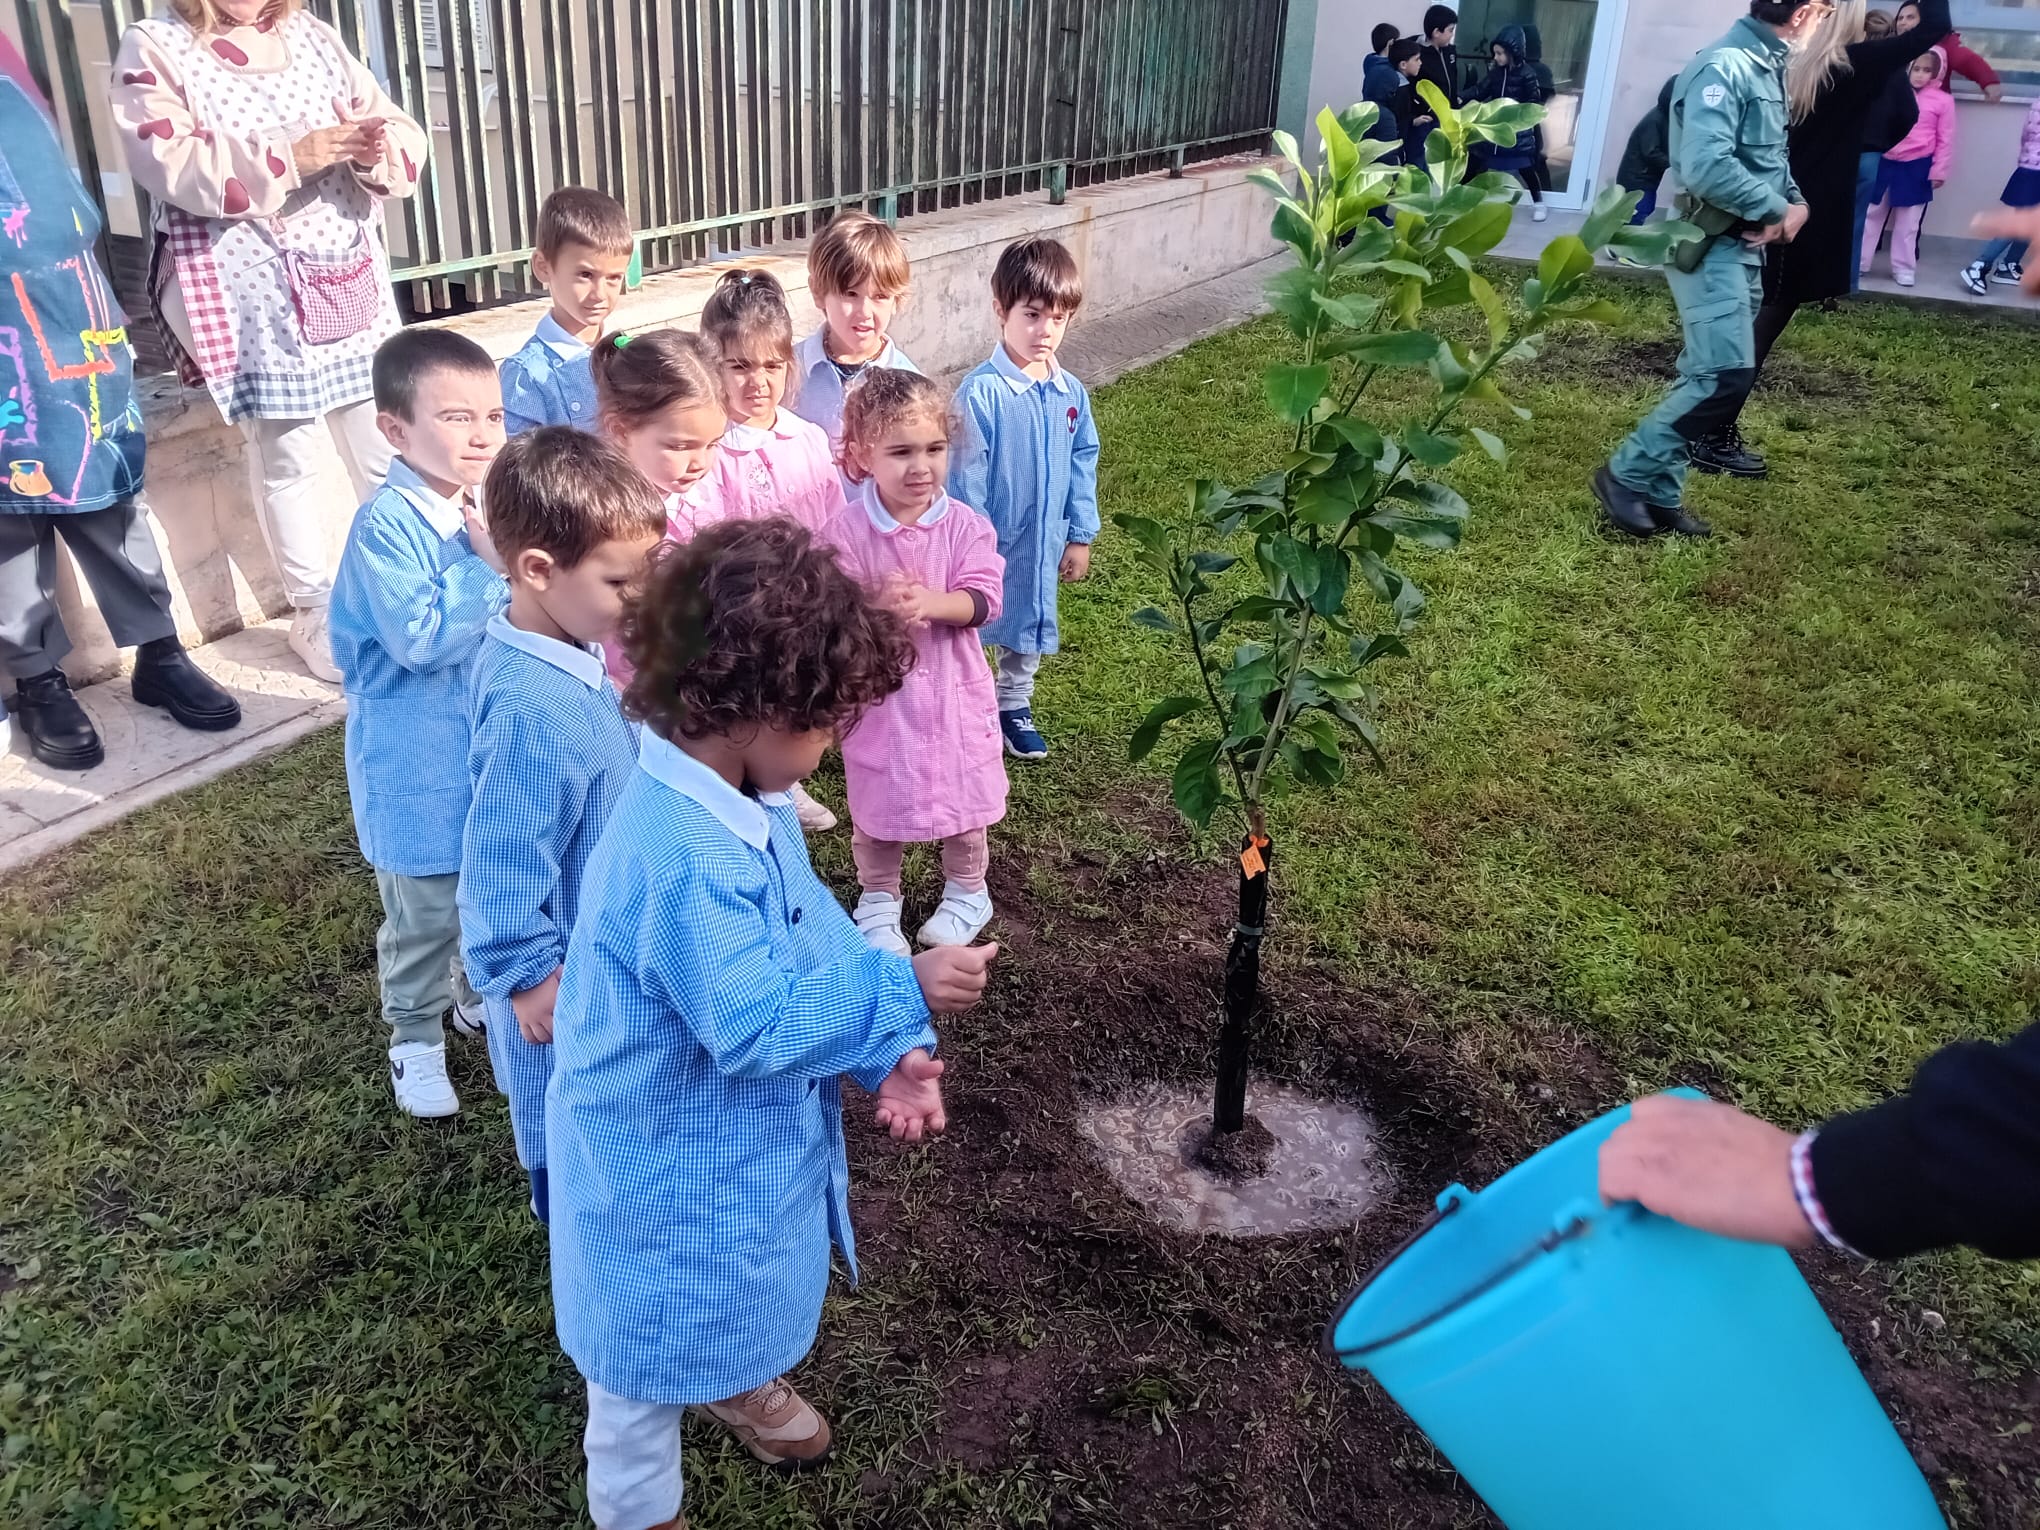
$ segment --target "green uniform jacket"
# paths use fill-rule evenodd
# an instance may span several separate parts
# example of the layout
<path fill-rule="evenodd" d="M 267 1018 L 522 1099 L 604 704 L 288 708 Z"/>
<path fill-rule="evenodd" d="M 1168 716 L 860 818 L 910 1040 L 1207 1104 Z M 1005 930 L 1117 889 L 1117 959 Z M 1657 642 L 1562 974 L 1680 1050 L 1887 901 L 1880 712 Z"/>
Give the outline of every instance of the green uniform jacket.
<path fill-rule="evenodd" d="M 1702 200 L 1757 225 L 1779 222 L 1789 204 L 1804 200 L 1789 170 L 1784 68 L 1790 49 L 1774 30 L 1746 15 L 1719 41 L 1696 56 L 1677 78 L 1670 117 L 1670 161 L 1681 185 Z M 1752 263 L 1761 259 L 1759 250 L 1743 247 Z"/>

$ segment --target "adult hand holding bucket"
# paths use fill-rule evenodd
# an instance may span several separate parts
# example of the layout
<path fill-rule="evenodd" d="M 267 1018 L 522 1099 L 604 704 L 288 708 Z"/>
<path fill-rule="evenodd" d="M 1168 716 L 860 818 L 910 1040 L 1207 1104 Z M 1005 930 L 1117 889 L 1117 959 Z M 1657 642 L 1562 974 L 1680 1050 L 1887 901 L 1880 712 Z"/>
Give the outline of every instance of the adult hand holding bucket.
<path fill-rule="evenodd" d="M 1606 1204 L 1635 1201 L 1653 1212 L 1690 1226 L 1745 1241 L 1802 1249 L 1816 1242 L 1816 1230 L 1793 1187 L 1794 1135 L 1716 1100 L 1665 1094 L 1635 1101 L 1628 1120 L 1607 1137 L 1599 1152 L 1600 1191 Z"/>
<path fill-rule="evenodd" d="M 1570 1134 L 1477 1193 L 1455 1184 L 1438 1196 L 1438 1213 L 1350 1298 L 1327 1331 L 1327 1348 L 1345 1365 L 1371 1373 L 1511 1530 L 1800 1530 L 1816 1525 L 1933 1530 L 1945 1526 L 1930 1490 L 1796 1268 L 1783 1250 L 1682 1225 L 1631 1200 L 1609 1205 L 1601 1195 L 1600 1152 L 1632 1114 L 1625 1106 Z M 1776 1140 L 1740 1130 L 1723 1133 L 1720 1152 L 1772 1162 Z M 1775 1199 L 1742 1225 L 1751 1233 L 1785 1224 Z M 1690 1092 L 1646 1109 L 1641 1128 L 1670 1106 L 1708 1103 Z M 1639 1131 L 1637 1163 L 1648 1165 L 1654 1139 Z"/>

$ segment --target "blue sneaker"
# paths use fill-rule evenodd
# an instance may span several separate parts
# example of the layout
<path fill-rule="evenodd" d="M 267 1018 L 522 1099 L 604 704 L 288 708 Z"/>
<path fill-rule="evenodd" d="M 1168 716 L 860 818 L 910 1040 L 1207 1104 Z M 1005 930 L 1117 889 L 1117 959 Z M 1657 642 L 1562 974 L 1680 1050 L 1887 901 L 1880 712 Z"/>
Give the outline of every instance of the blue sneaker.
<path fill-rule="evenodd" d="M 1006 752 L 1017 759 L 1034 760 L 1045 758 L 1048 752 L 1046 740 L 1035 728 L 1030 707 L 1013 711 L 1003 711 L 998 714 Z"/>

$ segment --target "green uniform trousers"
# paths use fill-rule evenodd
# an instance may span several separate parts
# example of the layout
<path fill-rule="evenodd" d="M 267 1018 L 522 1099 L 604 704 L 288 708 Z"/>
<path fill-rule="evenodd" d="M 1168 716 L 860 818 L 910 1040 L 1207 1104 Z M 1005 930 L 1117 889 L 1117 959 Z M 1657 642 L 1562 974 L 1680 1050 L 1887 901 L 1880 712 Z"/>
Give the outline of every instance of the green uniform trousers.
<path fill-rule="evenodd" d="M 1609 465 L 1613 477 L 1648 503 L 1667 508 L 1681 504 L 1690 443 L 1724 429 L 1735 420 L 1756 379 L 1754 316 L 1762 298 L 1762 268 L 1752 251 L 1737 238 L 1719 238 L 1691 274 L 1667 267 L 1667 280 L 1682 323 L 1684 342 L 1677 364 L 1679 382 L 1623 442 Z"/>
<path fill-rule="evenodd" d="M 445 1039 L 441 1019 L 451 1004 L 471 1005 L 479 1001 L 468 982 L 461 957 L 456 874 L 408 876 L 376 870 L 376 878 L 386 917 L 376 936 L 382 1013 L 391 1030 L 392 1045 L 420 1042 L 441 1043 Z"/>

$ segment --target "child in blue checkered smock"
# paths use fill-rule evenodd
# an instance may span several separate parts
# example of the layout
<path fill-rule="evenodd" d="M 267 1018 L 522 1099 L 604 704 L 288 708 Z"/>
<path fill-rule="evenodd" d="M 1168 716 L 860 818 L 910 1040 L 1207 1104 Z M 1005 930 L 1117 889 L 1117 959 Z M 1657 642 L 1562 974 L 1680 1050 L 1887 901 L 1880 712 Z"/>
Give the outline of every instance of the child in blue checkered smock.
<path fill-rule="evenodd" d="M 593 431 L 598 404 L 590 366 L 591 349 L 606 331 L 610 316 L 623 295 L 634 249 L 634 235 L 625 209 L 605 192 L 571 185 L 553 190 L 541 207 L 532 262 L 533 274 L 548 292 L 552 305 L 527 343 L 503 363 L 500 374 L 509 435 L 544 425 L 567 425 Z"/>
<path fill-rule="evenodd" d="M 586 867 L 615 800 L 636 769 L 636 738 L 604 669 L 601 647 L 621 618 L 625 595 L 662 537 L 666 517 L 659 497 L 615 446 L 566 427 L 542 427 L 506 445 L 484 485 L 491 537 L 507 568 L 509 610 L 491 620 L 470 676 L 471 790 L 459 885 L 460 922 L 467 975 L 486 1002 L 488 1044 L 498 1086 L 508 1099 L 517 1154 L 529 1177 L 532 1209 L 542 1222 L 548 1214 L 543 1095 L 551 1076 L 554 1005 Z"/>
<path fill-rule="evenodd" d="M 386 916 L 376 940 L 381 1009 L 391 1029 L 390 1076 L 399 1108 L 417 1117 L 444 1117 L 460 1109 L 446 1070 L 442 1017 L 453 1004 L 457 1029 L 479 1030 L 483 1012 L 460 967 L 457 885 L 468 800 L 467 669 L 490 619 L 507 607 L 509 590 L 474 497 L 505 437 L 495 364 L 476 343 L 449 331 L 413 328 L 389 338 L 376 353 L 373 375 L 379 422 L 398 452 L 383 488 L 360 509 L 348 534 L 331 603 L 330 639 L 347 698 L 345 757 L 351 804 L 361 851 L 374 869 Z"/>
<path fill-rule="evenodd" d="M 681 1410 L 696 1405 L 769 1464 L 815 1462 L 830 1449 L 829 1426 L 783 1378 L 813 1347 L 835 1245 L 856 1277 L 838 1078 L 847 1073 L 874 1096 L 878 1122 L 912 1142 L 945 1126 L 930 1016 L 976 1003 L 995 946 L 938 948 L 911 960 L 871 948 L 812 869 L 788 789 L 814 769 L 835 732 L 901 685 L 914 649 L 902 618 L 875 607 L 803 527 L 777 518 L 719 523 L 663 553 L 624 622 L 633 675 L 625 710 L 643 722 L 638 770 L 620 797 L 588 868 L 555 1008 L 554 1075 L 546 1100 L 553 1290 L 560 1341 L 588 1384 L 588 1504 L 599 1530 L 671 1525 L 681 1510 Z"/>
<path fill-rule="evenodd" d="M 1002 252 L 991 281 L 1001 340 L 990 358 L 964 377 L 957 400 L 964 427 L 961 449 L 952 455 L 948 493 L 979 510 L 993 523 L 1005 569 L 1002 610 L 980 633 L 995 655 L 998 712 L 1006 753 L 1023 760 L 1042 759 L 1049 751 L 1032 715 L 1032 697 L 1041 658 L 1059 650 L 1058 585 L 1087 578 L 1091 548 L 1100 530 L 1096 485 L 1100 443 L 1086 391 L 1055 359 L 1069 321 L 1082 300 L 1081 278 L 1073 257 L 1058 241 L 1037 237 L 1017 242 Z"/>

